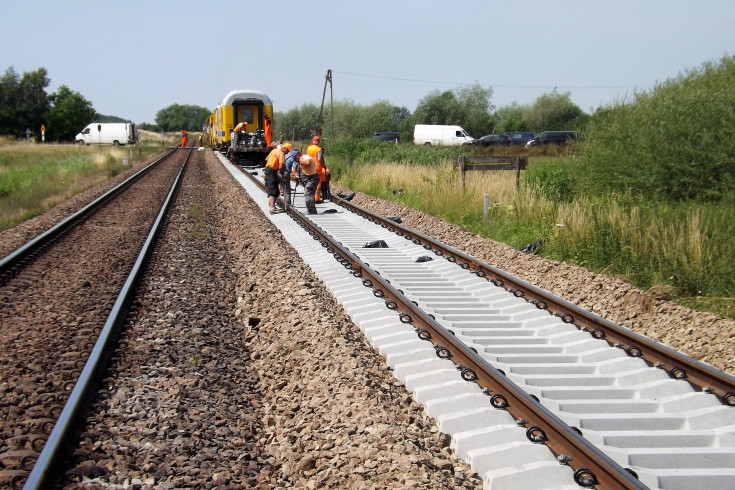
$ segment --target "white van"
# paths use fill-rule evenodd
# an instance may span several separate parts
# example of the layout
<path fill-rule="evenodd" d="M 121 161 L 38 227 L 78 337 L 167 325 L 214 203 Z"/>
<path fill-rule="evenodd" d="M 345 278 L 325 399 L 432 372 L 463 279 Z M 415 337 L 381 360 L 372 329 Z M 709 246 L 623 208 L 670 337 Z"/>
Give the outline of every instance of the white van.
<path fill-rule="evenodd" d="M 105 144 L 120 145 L 135 144 L 137 141 L 137 133 L 134 123 L 91 123 L 75 136 L 75 142 L 81 146 L 91 144 Z"/>
<path fill-rule="evenodd" d="M 418 145 L 438 145 L 455 146 L 473 142 L 474 138 L 467 133 L 461 126 L 451 125 L 415 125 L 414 132 L 414 143 Z"/>

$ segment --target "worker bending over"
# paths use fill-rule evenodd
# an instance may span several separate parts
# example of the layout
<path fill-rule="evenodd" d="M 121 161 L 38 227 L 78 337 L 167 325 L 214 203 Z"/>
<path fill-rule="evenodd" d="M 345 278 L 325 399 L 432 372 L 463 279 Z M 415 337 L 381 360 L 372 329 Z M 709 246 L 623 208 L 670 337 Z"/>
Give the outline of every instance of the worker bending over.
<path fill-rule="evenodd" d="M 275 206 L 276 198 L 280 195 L 279 180 L 278 174 L 282 166 L 285 166 L 285 157 L 282 144 L 278 146 L 270 152 L 267 158 L 264 171 L 265 179 L 265 183 L 267 190 L 269 203 L 270 213 L 274 215 L 277 211 Z"/>
<path fill-rule="evenodd" d="M 315 202 L 319 203 L 323 202 L 323 199 L 331 199 L 331 195 L 329 189 L 329 180 L 331 180 L 331 173 L 327 167 L 324 158 L 324 151 L 320 144 L 320 137 L 316 135 L 313 139 L 313 144 L 308 147 L 307 151 L 307 155 L 311 157 L 316 167 L 319 178 L 319 184 L 316 189 L 315 196 Z"/>
<path fill-rule="evenodd" d="M 247 132 L 247 121 L 242 121 L 236 125 L 233 131 L 232 136 L 232 147 L 236 147 L 241 140 L 240 135 L 241 137 L 241 132 Z"/>

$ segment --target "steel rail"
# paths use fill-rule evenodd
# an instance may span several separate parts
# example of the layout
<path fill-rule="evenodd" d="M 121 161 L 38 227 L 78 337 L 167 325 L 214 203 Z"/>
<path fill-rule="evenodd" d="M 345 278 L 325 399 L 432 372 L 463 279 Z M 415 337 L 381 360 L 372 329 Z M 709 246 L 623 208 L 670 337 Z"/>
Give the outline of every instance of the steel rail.
<path fill-rule="evenodd" d="M 47 487 L 48 479 L 52 477 L 66 455 L 64 451 L 75 424 L 87 401 L 91 399 L 92 392 L 97 385 L 97 377 L 106 369 L 111 355 L 110 352 L 116 342 L 134 296 L 136 288 L 143 276 L 148 261 L 154 250 L 155 244 L 163 229 L 165 219 L 180 187 L 182 177 L 191 155 L 191 149 L 177 175 L 129 275 L 123 286 L 93 349 L 54 427 L 25 484 L 23 489 L 42 489 Z"/>
<path fill-rule="evenodd" d="M 434 253 L 487 280 L 515 295 L 560 318 L 563 322 L 575 325 L 580 330 L 588 332 L 595 338 L 607 341 L 610 346 L 624 349 L 629 356 L 640 358 L 650 365 L 664 370 L 673 378 L 686 381 L 705 392 L 712 393 L 725 405 L 735 407 L 735 377 L 704 363 L 691 358 L 666 346 L 603 318 L 512 275 L 444 244 L 433 238 L 388 219 L 350 202 L 335 196 L 333 201 L 351 211 L 373 221 Z"/>
<path fill-rule="evenodd" d="M 622 467 L 536 400 L 475 352 L 460 341 L 450 332 L 423 311 L 375 271 L 344 247 L 291 205 L 285 209 L 291 217 L 356 277 L 363 278 L 363 285 L 372 288 L 375 296 L 384 300 L 387 308 L 396 312 L 401 322 L 413 326 L 419 338 L 432 343 L 438 357 L 451 360 L 457 367 L 465 381 L 476 383 L 488 397 L 490 405 L 497 409 L 506 410 L 513 416 L 519 426 L 526 427 L 527 438 L 532 442 L 546 445 L 556 456 L 558 461 L 573 469 L 575 482 L 583 487 L 613 489 L 647 489 L 630 471 Z M 240 168 L 262 191 L 266 187 L 248 172 Z M 402 226 L 407 239 L 412 239 L 417 233 Z M 393 221 L 387 221 L 386 227 L 394 226 Z"/>
<path fill-rule="evenodd" d="M 13 275 L 15 271 L 35 253 L 51 243 L 65 232 L 98 209 L 103 204 L 121 192 L 159 163 L 172 155 L 173 150 L 148 165 L 112 189 L 103 194 L 79 210 L 31 240 L 0 260 L 0 283 L 3 283 Z"/>

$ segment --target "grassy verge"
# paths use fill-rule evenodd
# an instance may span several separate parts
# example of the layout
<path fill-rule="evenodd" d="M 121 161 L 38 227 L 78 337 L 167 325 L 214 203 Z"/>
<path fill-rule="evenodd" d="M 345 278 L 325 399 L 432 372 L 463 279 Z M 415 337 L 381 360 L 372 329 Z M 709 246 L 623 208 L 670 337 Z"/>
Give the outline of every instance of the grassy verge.
<path fill-rule="evenodd" d="M 34 144 L 10 142 L 0 143 L 0 231 L 10 228 L 25 220 L 40 214 L 61 202 L 127 169 L 154 154 L 161 152 L 161 147 L 156 145 L 145 145 L 141 148 L 135 147 L 90 146 L 80 147 L 74 145 Z M 128 159 L 127 165 L 123 165 L 123 157 Z"/>
<path fill-rule="evenodd" d="M 548 258 L 579 264 L 599 273 L 623 275 L 641 289 L 664 285 L 679 303 L 704 311 L 711 311 L 724 317 L 735 318 L 735 243 L 731 238 L 735 232 L 732 210 L 735 206 L 735 195 L 727 195 L 724 201 L 712 203 L 645 201 L 626 195 L 607 195 L 595 198 L 571 195 L 565 161 L 553 156 L 533 157 L 520 188 L 516 192 L 514 172 L 472 172 L 467 174 L 463 191 L 458 170 L 453 170 L 449 162 L 429 166 L 393 163 L 348 163 L 335 157 L 330 162 L 341 185 L 384 199 L 396 201 L 520 249 L 528 244 L 543 242 L 537 253 Z M 490 207 L 484 215 L 484 194 L 489 194 Z M 544 185 L 539 184 L 534 177 L 542 174 Z"/>

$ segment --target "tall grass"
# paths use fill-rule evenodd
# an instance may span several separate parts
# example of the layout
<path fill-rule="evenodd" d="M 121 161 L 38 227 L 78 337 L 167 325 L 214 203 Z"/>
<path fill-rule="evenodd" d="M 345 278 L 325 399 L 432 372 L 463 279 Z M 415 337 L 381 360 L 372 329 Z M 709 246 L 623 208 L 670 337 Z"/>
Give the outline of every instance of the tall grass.
<path fill-rule="evenodd" d="M 670 284 L 678 296 L 732 296 L 735 290 L 735 243 L 731 239 L 735 230 L 735 223 L 730 212 L 719 206 L 649 201 L 637 202 L 629 196 L 610 196 L 601 201 L 583 197 L 571 203 L 560 203 L 557 209 L 554 232 L 548 241 L 545 254 L 552 258 L 573 262 L 610 274 L 622 274 L 643 288 L 658 284 Z M 730 195 L 723 201 L 726 206 L 735 206 L 735 196 Z"/>
<path fill-rule="evenodd" d="M 623 275 L 643 290 L 655 285 L 667 285 L 679 300 L 704 296 L 723 298 L 714 310 L 723 315 L 735 315 L 732 308 L 735 283 L 735 223 L 731 216 L 735 205 L 735 195 L 729 193 L 717 204 L 642 200 L 627 194 L 612 194 L 595 197 L 575 194 L 570 162 L 551 158 L 541 162 L 532 161 L 522 180 L 523 185 L 516 191 L 514 172 L 467 172 L 463 191 L 458 170 L 453 169 L 450 162 L 430 166 L 390 163 L 356 163 L 342 166 L 340 183 L 350 188 L 418 209 L 519 249 L 530 243 L 543 242 L 539 254 L 556 260 L 579 264 L 602 273 Z M 484 217 L 484 194 L 489 194 L 490 206 Z"/>
<path fill-rule="evenodd" d="M 396 145 L 391 143 L 357 139 L 338 139 L 324 142 L 325 150 L 325 158 L 330 163 L 329 156 L 336 155 L 350 163 L 369 161 L 374 162 L 389 162 L 407 164 L 436 165 L 451 159 L 456 156 L 470 154 L 473 150 L 469 147 L 448 147 L 418 146 L 411 144 Z"/>
<path fill-rule="evenodd" d="M 127 169 L 136 161 L 147 157 L 153 150 L 148 149 L 142 153 L 133 148 L 131 161 L 129 148 L 106 146 L 91 146 L 82 148 L 70 145 L 40 145 L 24 143 L 7 143 L 0 145 L 0 230 L 5 230 L 23 221 L 39 214 L 74 195 Z M 123 157 L 129 157 L 128 166 L 123 165 Z"/>

